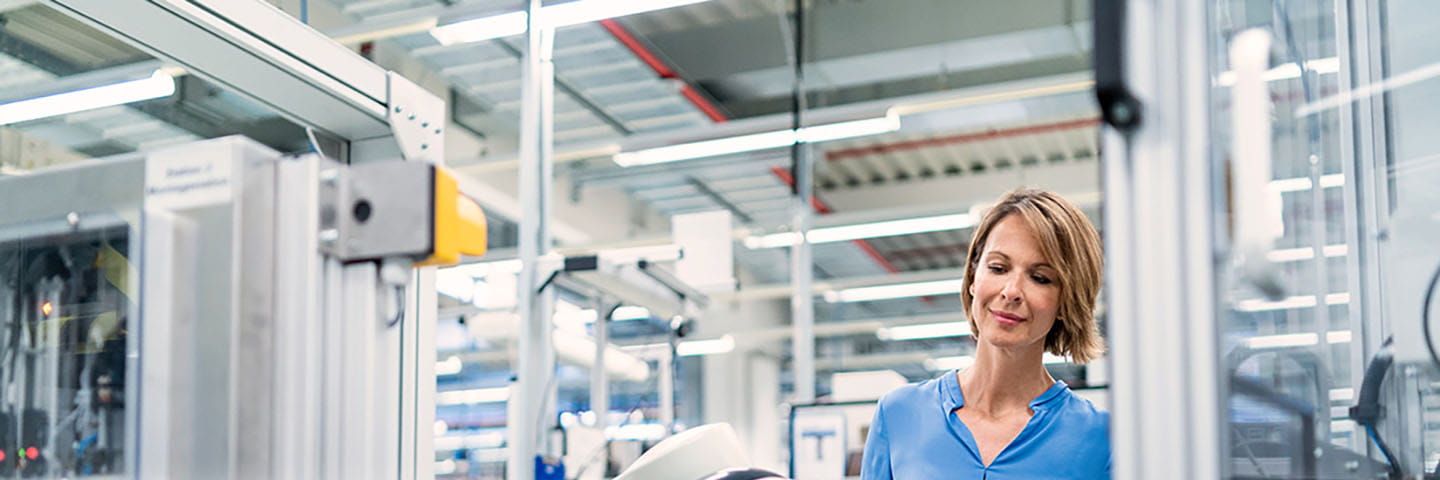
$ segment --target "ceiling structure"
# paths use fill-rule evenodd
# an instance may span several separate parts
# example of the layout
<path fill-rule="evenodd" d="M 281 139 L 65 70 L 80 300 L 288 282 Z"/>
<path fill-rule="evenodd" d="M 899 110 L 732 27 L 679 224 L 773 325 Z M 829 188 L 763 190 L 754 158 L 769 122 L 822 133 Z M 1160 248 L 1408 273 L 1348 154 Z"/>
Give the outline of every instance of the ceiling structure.
<path fill-rule="evenodd" d="M 1098 114 L 1085 87 L 1047 94 L 1031 93 L 1037 87 L 1089 80 L 1089 4 L 1075 0 L 999 2 L 939 0 L 815 0 L 806 8 L 803 98 L 806 125 L 860 119 L 898 111 L 899 131 L 815 144 L 817 223 L 846 216 L 900 218 L 938 212 L 965 212 L 1020 184 L 1057 190 L 1098 215 Z M 551 224 L 562 246 L 606 245 L 666 235 L 670 215 L 720 209 L 732 212 L 738 230 L 784 232 L 792 220 L 789 149 L 765 150 L 668 164 L 622 168 L 609 159 L 614 152 L 790 127 L 794 115 L 795 67 L 788 59 L 793 46 L 793 0 L 713 0 L 697 4 L 560 29 L 556 38 L 556 211 Z M 448 91 L 453 123 L 465 136 L 449 138 L 450 161 L 492 214 L 493 249 L 513 245 L 514 223 L 519 218 L 515 169 L 523 36 L 444 46 L 425 30 L 412 29 L 379 36 L 354 48 L 434 89 Z M 198 79 L 182 75 L 173 97 L 10 125 L 6 128 L 81 155 L 104 156 L 238 132 L 288 152 L 309 149 L 302 128 Z M 125 75 L 156 68 L 155 59 L 42 6 L 13 1 L 0 12 L 0 102 L 27 97 L 59 79 L 83 73 Z M 923 274 L 961 269 L 970 231 L 956 230 L 815 245 L 816 281 Z M 517 0 L 310 0 L 314 25 L 326 32 L 369 32 L 429 20 L 441 24 L 519 9 Z M 863 334 L 828 337 L 817 346 L 823 370 L 893 367 L 914 378 L 929 375 L 913 354 L 938 349 L 965 352 L 964 341 L 882 342 Z M 817 300 L 817 323 L 953 314 L 961 309 L 954 296 L 837 304 Z M 785 249 L 748 249 L 736 243 L 736 263 L 747 272 L 740 291 L 788 283 L 789 265 Z M 636 339 L 654 332 L 643 327 L 626 327 Z M 296 2 L 275 0 L 279 7 L 294 10 Z"/>

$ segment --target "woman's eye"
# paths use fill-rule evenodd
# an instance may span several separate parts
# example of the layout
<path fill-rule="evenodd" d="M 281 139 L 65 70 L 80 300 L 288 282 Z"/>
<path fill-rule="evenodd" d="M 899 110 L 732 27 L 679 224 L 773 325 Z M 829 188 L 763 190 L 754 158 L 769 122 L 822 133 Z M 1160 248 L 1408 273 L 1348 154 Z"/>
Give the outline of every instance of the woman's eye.
<path fill-rule="evenodd" d="M 1004 271 L 1004 267 L 999 265 L 997 265 L 991 264 L 993 265 L 988 265 L 988 269 L 993 273 L 1001 273 Z"/>
<path fill-rule="evenodd" d="M 1043 285 L 1051 284 L 1051 280 L 1047 277 L 1039 275 L 1032 275 L 1032 279 L 1037 283 Z"/>

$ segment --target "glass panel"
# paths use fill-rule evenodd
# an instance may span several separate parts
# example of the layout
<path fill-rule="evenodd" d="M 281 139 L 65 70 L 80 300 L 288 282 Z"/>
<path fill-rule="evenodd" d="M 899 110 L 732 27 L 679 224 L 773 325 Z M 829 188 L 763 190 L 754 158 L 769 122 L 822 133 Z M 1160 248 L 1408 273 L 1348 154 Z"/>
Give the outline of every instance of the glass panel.
<path fill-rule="evenodd" d="M 1221 276 L 1225 294 L 1221 324 L 1229 400 L 1225 472 L 1236 478 L 1351 478 L 1432 472 L 1440 453 L 1434 382 L 1435 363 L 1425 342 L 1422 308 L 1428 281 L 1440 260 L 1432 249 L 1440 208 L 1439 144 L 1430 133 L 1440 120 L 1425 103 L 1440 93 L 1430 78 L 1440 54 L 1424 33 L 1437 15 L 1413 2 L 1294 2 L 1263 0 L 1214 2 L 1211 12 L 1212 130 L 1215 161 L 1226 166 L 1232 182 L 1252 166 L 1231 164 L 1235 148 L 1231 119 L 1237 75 L 1230 49 L 1237 36 L 1250 28 L 1266 32 L 1273 40 L 1263 81 L 1273 110 L 1268 195 L 1278 195 L 1282 232 L 1263 262 L 1232 255 L 1235 267 Z M 1236 212 L 1220 212 L 1232 228 L 1258 206 L 1235 204 Z M 1371 376 L 1385 355 L 1393 355 L 1394 365 Z"/>
<path fill-rule="evenodd" d="M 137 162 L 118 162 L 100 167 L 62 171 L 17 178 L 0 178 L 0 205 L 28 205 L 23 208 L 0 208 L 0 476 L 11 478 L 80 478 L 126 474 L 134 466 L 134 453 L 130 428 L 136 391 L 126 375 L 132 366 L 127 356 L 137 318 L 139 249 L 137 223 L 143 171 Z M 43 206 L 32 201 L 39 197 L 48 198 Z"/>

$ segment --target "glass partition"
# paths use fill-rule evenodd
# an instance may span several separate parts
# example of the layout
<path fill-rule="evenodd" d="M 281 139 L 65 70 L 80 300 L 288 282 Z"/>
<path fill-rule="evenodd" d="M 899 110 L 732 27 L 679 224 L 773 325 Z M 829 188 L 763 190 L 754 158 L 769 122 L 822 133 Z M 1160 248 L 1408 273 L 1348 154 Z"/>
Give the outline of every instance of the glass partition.
<path fill-rule="evenodd" d="M 1422 99 L 1438 93 L 1430 78 L 1440 54 L 1419 32 L 1437 16 L 1412 2 L 1292 2 L 1267 0 L 1214 2 L 1210 8 L 1212 159 L 1225 170 L 1229 210 L 1219 212 L 1220 224 L 1235 235 L 1228 269 L 1221 271 L 1221 386 L 1227 392 L 1222 471 L 1232 478 L 1353 478 L 1434 473 L 1437 454 L 1435 359 L 1428 354 L 1424 308 L 1428 281 L 1440 260 L 1432 248 L 1440 207 L 1437 147 L 1430 132 L 1440 121 Z M 1248 100 L 1241 91 L 1246 81 L 1260 84 L 1269 113 L 1268 152 L 1258 158 L 1236 129 L 1247 119 L 1231 117 Z M 1243 199 L 1273 202 L 1274 239 L 1261 258 L 1245 258 L 1244 217 L 1266 208 Z M 1255 158 L 1267 159 L 1264 194 L 1246 197 L 1245 175 L 1253 174 Z M 1266 59 L 1259 77 L 1246 75 L 1243 56 Z M 1268 48 L 1256 45 L 1248 32 L 1259 32 L 1269 39 Z"/>

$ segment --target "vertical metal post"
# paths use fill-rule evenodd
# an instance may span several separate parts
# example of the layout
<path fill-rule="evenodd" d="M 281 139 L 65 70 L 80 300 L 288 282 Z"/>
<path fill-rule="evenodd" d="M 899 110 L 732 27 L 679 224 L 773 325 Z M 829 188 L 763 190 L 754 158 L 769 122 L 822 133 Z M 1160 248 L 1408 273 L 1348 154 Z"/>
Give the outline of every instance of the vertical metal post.
<path fill-rule="evenodd" d="M 1203 2 L 1130 1 L 1126 20 L 1125 71 L 1144 109 L 1141 124 L 1127 136 L 1112 128 L 1105 128 L 1105 154 L 1107 279 L 1113 392 L 1112 445 L 1115 479 L 1167 478 L 1196 479 L 1220 477 L 1221 389 L 1216 319 L 1214 167 L 1207 148 L 1210 142 L 1207 9 Z"/>
<path fill-rule="evenodd" d="M 666 437 L 674 432 L 675 408 L 675 399 L 674 394 L 675 384 L 674 380 L 675 372 L 674 366 L 677 356 L 673 341 L 672 346 L 666 350 L 658 366 L 658 400 L 660 407 L 660 422 L 665 428 Z"/>
<path fill-rule="evenodd" d="M 602 300 L 595 303 L 597 316 L 594 326 L 594 340 L 595 344 L 594 363 L 591 372 L 590 400 L 591 410 L 596 416 L 594 427 L 603 431 L 606 425 L 609 411 L 609 397 L 608 372 L 605 362 L 605 351 L 608 344 L 609 317 L 613 309 L 612 305 Z"/>
<path fill-rule="evenodd" d="M 549 202 L 553 178 L 552 148 L 553 144 L 553 30 L 543 28 L 539 17 L 542 0 L 528 0 L 529 26 L 527 33 L 527 46 L 522 67 L 522 88 L 519 187 L 523 214 L 520 226 L 519 250 L 523 268 L 519 275 L 517 303 L 521 321 L 518 358 L 507 421 L 509 451 L 506 478 L 520 480 L 532 480 L 535 474 L 534 462 L 541 453 L 541 444 L 546 427 L 554 421 L 551 383 L 555 373 L 552 316 L 554 294 L 552 289 L 537 290 L 548 273 L 538 270 L 538 260 L 550 251 L 551 236 L 547 225 L 551 209 Z"/>
<path fill-rule="evenodd" d="M 794 195 L 792 199 L 792 227 L 797 236 L 791 250 L 791 265 L 793 346 L 794 390 L 796 403 L 813 403 L 815 396 L 815 382 L 813 264 L 812 251 L 808 236 L 812 221 L 813 169 L 812 147 L 807 143 L 799 141 L 799 134 L 804 125 L 804 115 L 806 107 L 803 76 L 804 48 L 804 0 L 796 0 L 794 65 L 795 73 L 793 128 L 797 135 L 797 142 L 793 148 L 794 176 Z"/>
<path fill-rule="evenodd" d="M 1361 386 L 1366 363 L 1391 333 L 1386 327 L 1381 286 L 1380 232 L 1388 231 L 1388 184 L 1383 167 L 1376 168 L 1386 157 L 1384 97 L 1365 96 L 1355 99 L 1354 103 L 1336 109 L 1339 119 L 1339 152 L 1345 180 L 1343 187 L 1345 205 L 1347 290 L 1350 294 L 1349 319 L 1353 337 L 1350 347 L 1351 385 Z M 1383 79 L 1383 51 L 1378 8 L 1372 0 L 1337 1 L 1335 38 L 1352 40 L 1336 42 L 1340 66 L 1338 78 L 1340 92 L 1352 91 L 1358 86 L 1371 85 Z M 1362 433 L 1351 437 L 1352 448 L 1369 445 L 1371 458 L 1379 458 L 1379 452 Z"/>

